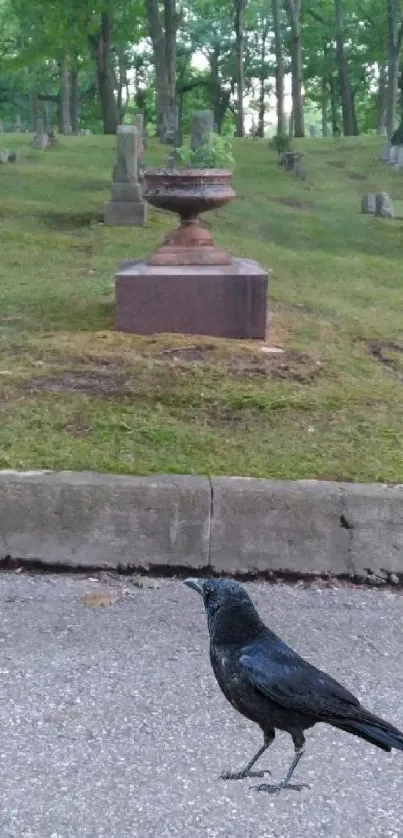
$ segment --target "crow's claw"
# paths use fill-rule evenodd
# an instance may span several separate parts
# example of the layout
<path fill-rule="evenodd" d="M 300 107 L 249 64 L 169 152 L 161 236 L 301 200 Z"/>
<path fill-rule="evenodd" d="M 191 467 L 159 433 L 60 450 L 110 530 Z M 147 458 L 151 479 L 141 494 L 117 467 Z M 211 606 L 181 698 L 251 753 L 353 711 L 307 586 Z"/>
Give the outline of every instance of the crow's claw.
<path fill-rule="evenodd" d="M 224 772 L 220 775 L 220 779 L 225 780 L 235 780 L 244 779 L 249 777 L 256 778 L 263 778 L 267 774 L 271 774 L 270 770 L 266 770 L 252 771 L 253 770 L 248 771 L 228 772 Z"/>
<path fill-rule="evenodd" d="M 304 790 L 302 789 L 311 787 L 307 784 L 295 784 L 287 783 L 285 784 L 271 785 L 263 783 L 257 786 L 251 786 L 258 791 L 264 791 L 268 793 L 278 793 L 284 789 L 288 790 L 299 791 Z"/>

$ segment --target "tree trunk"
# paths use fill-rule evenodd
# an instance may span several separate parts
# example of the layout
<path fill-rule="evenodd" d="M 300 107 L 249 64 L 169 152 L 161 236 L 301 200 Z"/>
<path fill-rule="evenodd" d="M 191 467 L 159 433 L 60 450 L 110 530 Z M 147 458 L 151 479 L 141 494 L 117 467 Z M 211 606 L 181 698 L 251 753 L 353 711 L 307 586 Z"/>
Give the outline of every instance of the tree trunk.
<path fill-rule="evenodd" d="M 111 52 L 112 47 L 113 21 L 111 11 L 102 13 L 101 20 L 101 25 L 99 31 L 96 35 L 90 35 L 89 39 L 92 55 L 96 64 L 98 89 L 100 100 L 103 125 L 104 134 L 115 134 L 118 123 L 118 110 L 115 95 L 115 86 L 116 82 L 113 70 Z"/>
<path fill-rule="evenodd" d="M 323 42 L 323 73 L 321 85 L 321 111 L 322 133 L 323 138 L 328 136 L 328 124 L 329 98 L 330 91 L 328 79 L 325 71 L 328 65 L 329 47 L 328 39 Z"/>
<path fill-rule="evenodd" d="M 244 98 L 244 36 L 245 14 L 246 4 L 247 0 L 234 0 L 234 25 L 236 40 L 235 48 L 236 64 L 235 74 L 237 91 L 237 115 L 236 134 L 239 138 L 244 136 L 244 106 L 243 102 Z"/>
<path fill-rule="evenodd" d="M 71 134 L 71 128 L 70 113 L 71 101 L 70 74 L 67 56 L 64 54 L 59 64 L 59 76 L 60 98 L 60 125 L 61 133 L 65 135 Z"/>
<path fill-rule="evenodd" d="M 219 47 L 209 52 L 210 78 L 209 88 L 210 96 L 210 107 L 213 112 L 215 129 L 221 135 L 223 121 L 225 117 L 229 104 L 231 96 L 231 90 L 223 90 L 221 86 L 219 70 L 219 60 L 220 56 Z"/>
<path fill-rule="evenodd" d="M 399 0 L 387 0 L 387 33 L 388 55 L 388 78 L 386 112 L 386 125 L 389 137 L 393 133 L 395 125 L 398 95 L 399 69 L 400 58 L 402 46 L 403 30 L 403 12 Z"/>
<path fill-rule="evenodd" d="M 36 130 L 36 124 L 38 116 L 38 102 L 37 93 L 33 85 L 32 87 L 31 85 L 29 95 L 29 106 L 30 120 L 31 130 L 34 134 Z"/>
<path fill-rule="evenodd" d="M 386 134 L 386 116 L 387 94 L 387 66 L 382 62 L 379 66 L 378 88 L 377 103 L 377 132 L 380 136 Z"/>
<path fill-rule="evenodd" d="M 156 103 L 157 131 L 160 141 L 163 141 L 167 125 L 169 121 L 169 114 L 171 109 L 176 103 L 176 40 L 178 21 L 176 6 L 176 0 L 164 0 L 163 7 L 163 23 L 160 13 L 158 0 L 146 0 L 146 9 L 149 32 L 153 47 L 156 82 Z"/>
<path fill-rule="evenodd" d="M 75 134 L 77 133 L 79 128 L 78 107 L 78 73 L 77 69 L 72 69 L 70 76 L 70 119 L 72 132 Z"/>
<path fill-rule="evenodd" d="M 264 26 L 262 33 L 262 39 L 260 59 L 259 97 L 258 110 L 258 123 L 257 136 L 264 138 L 265 116 L 265 104 L 266 82 L 267 77 L 266 74 L 266 45 L 269 28 L 269 21 Z"/>
<path fill-rule="evenodd" d="M 258 113 L 258 119 L 257 136 L 263 138 L 264 136 L 265 109 L 265 77 L 261 75 L 259 82 L 259 90 Z"/>
<path fill-rule="evenodd" d="M 349 79 L 348 70 L 348 65 L 344 40 L 344 24 L 342 6 L 342 0 L 334 0 L 335 24 L 336 46 L 336 62 L 338 71 L 343 123 L 343 129 L 344 135 L 354 135 L 356 132 L 352 91 Z"/>
<path fill-rule="evenodd" d="M 330 73 L 328 77 L 329 86 L 330 94 L 330 107 L 331 119 L 332 135 L 334 136 L 339 133 L 340 129 L 339 124 L 339 94 L 338 87 L 334 73 Z"/>
<path fill-rule="evenodd" d="M 328 107 L 329 103 L 328 86 L 326 77 L 324 74 L 322 81 L 321 111 L 322 134 L 323 138 L 328 136 Z"/>
<path fill-rule="evenodd" d="M 304 128 L 304 113 L 302 89 L 303 77 L 300 23 L 301 0 L 285 0 L 285 5 L 291 30 L 291 65 L 292 87 L 293 117 L 294 137 L 304 137 L 305 133 Z"/>
<path fill-rule="evenodd" d="M 283 42 L 280 19 L 280 11 L 279 0 L 272 0 L 272 13 L 275 45 L 276 67 L 276 100 L 277 122 L 277 135 L 286 134 L 284 112 L 284 69 L 283 46 Z"/>

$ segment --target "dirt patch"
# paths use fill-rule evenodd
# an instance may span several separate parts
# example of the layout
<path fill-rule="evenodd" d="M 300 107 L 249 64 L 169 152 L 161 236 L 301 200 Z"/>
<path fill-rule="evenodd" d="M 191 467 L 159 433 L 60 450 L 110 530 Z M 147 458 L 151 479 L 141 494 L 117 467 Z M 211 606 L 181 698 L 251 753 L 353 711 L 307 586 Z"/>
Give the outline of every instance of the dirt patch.
<path fill-rule="evenodd" d="M 305 354 L 290 350 L 286 350 L 283 354 L 265 355 L 261 357 L 253 356 L 249 359 L 239 356 L 232 356 L 229 363 L 229 370 L 232 374 L 240 377 L 249 378 L 261 377 L 295 381 L 302 384 L 309 384 L 321 373 L 323 368 L 321 362 Z"/>
<path fill-rule="evenodd" d="M 208 352 L 211 355 L 215 348 L 214 344 L 199 344 L 201 345 L 196 345 L 174 348 L 170 348 L 164 349 L 161 353 L 161 357 L 170 359 L 173 361 L 180 361 L 202 363 L 208 360 Z"/>
<path fill-rule="evenodd" d="M 23 388 L 33 393 L 41 392 L 62 393 L 81 393 L 92 396 L 111 397 L 128 396 L 131 391 L 130 383 L 127 376 L 115 367 L 111 367 L 107 369 L 89 370 L 69 370 L 58 376 L 45 376 L 36 378 L 24 383 Z"/>
<path fill-rule="evenodd" d="M 403 346 L 392 341 L 382 340 L 374 340 L 372 341 L 368 341 L 367 346 L 371 356 L 396 375 L 399 379 L 403 380 Z"/>
<path fill-rule="evenodd" d="M 77 423 L 70 423 L 63 427 L 63 431 L 68 434 L 74 437 L 79 438 L 86 438 L 91 434 L 93 429 L 92 426 L 82 424 L 78 421 Z"/>
<path fill-rule="evenodd" d="M 352 171 L 348 171 L 346 176 L 350 179 L 358 181 L 363 181 L 367 180 L 367 176 L 361 173 L 354 172 Z"/>
<path fill-rule="evenodd" d="M 41 213 L 40 218 L 49 228 L 60 231 L 69 230 L 75 230 L 91 226 L 95 222 L 99 222 L 103 221 L 103 215 L 95 211 L 91 213 L 86 212 L 72 213 L 55 212 Z"/>
<path fill-rule="evenodd" d="M 318 210 L 317 206 L 313 203 L 308 201 L 303 201 L 297 198 L 293 198 L 273 198 L 272 200 L 283 205 L 296 209 L 308 211 Z"/>
<path fill-rule="evenodd" d="M 74 186 L 78 191 L 82 192 L 107 190 L 110 189 L 110 183 L 106 180 L 87 180 L 79 183 Z"/>
<path fill-rule="evenodd" d="M 205 364 L 226 370 L 228 374 L 248 379 L 255 378 L 278 378 L 292 380 L 301 383 L 309 383 L 319 374 L 322 368 L 322 363 L 305 354 L 291 350 L 287 350 L 282 353 L 267 354 L 260 352 L 232 352 L 227 355 L 220 355 L 219 351 L 216 346 L 208 344 L 196 344 L 192 346 L 162 350 L 161 356 L 175 362 L 190 363 L 200 365 Z"/>

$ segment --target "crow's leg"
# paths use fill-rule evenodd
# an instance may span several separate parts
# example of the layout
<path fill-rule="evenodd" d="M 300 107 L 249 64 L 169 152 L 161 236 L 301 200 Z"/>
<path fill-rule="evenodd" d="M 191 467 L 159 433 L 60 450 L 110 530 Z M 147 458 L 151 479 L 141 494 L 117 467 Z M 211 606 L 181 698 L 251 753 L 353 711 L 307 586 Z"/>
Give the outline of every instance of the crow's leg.
<path fill-rule="evenodd" d="M 220 775 L 220 779 L 227 780 L 243 779 L 247 777 L 264 777 L 265 773 L 271 773 L 267 770 L 255 771 L 251 771 L 252 767 L 272 743 L 275 737 L 275 733 L 274 729 L 269 731 L 264 731 L 264 744 L 253 757 L 244 768 L 236 772 L 225 772 Z"/>
<path fill-rule="evenodd" d="M 277 785 L 262 784 L 256 787 L 258 791 L 266 791 L 270 793 L 278 792 L 285 788 L 287 788 L 299 791 L 308 786 L 305 784 L 301 785 L 291 784 L 289 782 L 305 750 L 305 737 L 301 731 L 291 733 L 295 751 L 293 760 L 283 780 Z"/>

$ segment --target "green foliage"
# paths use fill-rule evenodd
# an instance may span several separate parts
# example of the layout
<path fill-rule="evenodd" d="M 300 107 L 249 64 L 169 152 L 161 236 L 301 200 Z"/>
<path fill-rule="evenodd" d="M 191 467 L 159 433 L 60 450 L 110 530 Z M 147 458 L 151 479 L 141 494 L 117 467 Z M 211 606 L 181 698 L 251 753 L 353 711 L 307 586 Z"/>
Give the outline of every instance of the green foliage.
<path fill-rule="evenodd" d="M 232 151 L 232 145 L 229 139 L 214 133 L 203 143 L 194 150 L 188 147 L 183 147 L 175 149 L 175 161 L 185 168 L 190 168 L 211 169 L 215 168 L 234 169 L 235 162 Z"/>
<path fill-rule="evenodd" d="M 291 141 L 289 136 L 284 134 L 277 134 L 271 138 L 268 144 L 270 149 L 277 151 L 279 155 L 285 152 L 290 150 L 291 146 Z"/>

